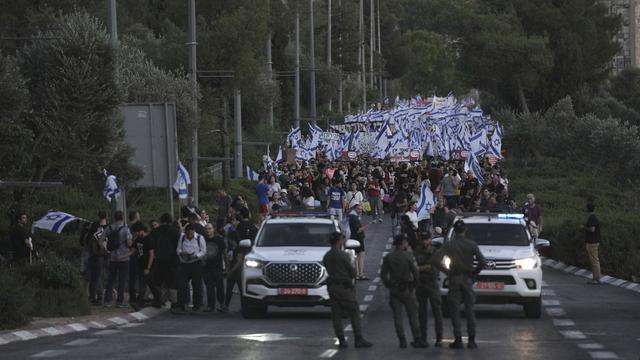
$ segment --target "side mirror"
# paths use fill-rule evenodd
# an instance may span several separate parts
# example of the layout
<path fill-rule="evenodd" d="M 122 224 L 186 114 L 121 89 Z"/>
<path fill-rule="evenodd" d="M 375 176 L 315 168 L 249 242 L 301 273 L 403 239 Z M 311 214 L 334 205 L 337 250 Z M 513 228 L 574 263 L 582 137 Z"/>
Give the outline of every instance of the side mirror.
<path fill-rule="evenodd" d="M 348 249 L 355 249 L 360 247 L 361 245 L 359 241 L 358 240 L 350 239 L 345 242 L 345 248 Z"/>
<path fill-rule="evenodd" d="M 437 237 L 432 239 L 432 246 L 437 247 L 441 247 L 443 245 L 444 241 L 444 237 Z"/>
<path fill-rule="evenodd" d="M 538 238 L 536 239 L 535 240 L 535 247 L 538 248 L 544 247 L 548 247 L 550 246 L 550 242 L 547 240 Z"/>
<path fill-rule="evenodd" d="M 251 248 L 252 244 L 251 240 L 249 239 L 244 239 L 239 242 L 238 246 L 244 248 Z"/>

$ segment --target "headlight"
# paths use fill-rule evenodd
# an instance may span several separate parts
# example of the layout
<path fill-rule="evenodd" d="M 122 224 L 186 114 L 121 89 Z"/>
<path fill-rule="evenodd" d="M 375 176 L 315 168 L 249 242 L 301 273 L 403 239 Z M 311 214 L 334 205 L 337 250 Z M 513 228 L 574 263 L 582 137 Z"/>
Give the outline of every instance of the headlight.
<path fill-rule="evenodd" d="M 531 270 L 537 267 L 538 263 L 536 258 L 532 257 L 528 257 L 530 258 L 517 259 L 515 262 L 517 268 L 520 269 L 527 270 Z"/>
<path fill-rule="evenodd" d="M 451 258 L 445 255 L 442 260 L 442 264 L 448 271 L 450 268 L 451 262 Z"/>
<path fill-rule="evenodd" d="M 263 263 L 263 262 L 256 259 L 251 258 L 247 258 L 245 261 L 245 266 L 249 267 L 250 268 L 258 268 L 262 267 Z"/>

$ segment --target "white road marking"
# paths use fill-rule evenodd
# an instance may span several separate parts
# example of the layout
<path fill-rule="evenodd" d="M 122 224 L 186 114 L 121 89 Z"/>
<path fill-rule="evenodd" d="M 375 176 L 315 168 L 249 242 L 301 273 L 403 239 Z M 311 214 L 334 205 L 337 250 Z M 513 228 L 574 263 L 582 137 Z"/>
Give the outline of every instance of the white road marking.
<path fill-rule="evenodd" d="M 566 272 L 570 272 L 569 273 L 576 271 L 577 267 L 570 265 L 572 266 L 570 266 L 563 270 Z"/>
<path fill-rule="evenodd" d="M 391 244 L 387 244 L 385 247 L 385 250 L 389 250 L 393 247 L 392 246 Z"/>
<path fill-rule="evenodd" d="M 1 337 L 0 338 L 0 345 L 3 345 L 9 343 L 9 342 Z"/>
<path fill-rule="evenodd" d="M 570 339 L 586 339 L 586 337 L 581 331 L 573 330 L 562 330 L 564 331 L 559 331 L 565 338 Z"/>
<path fill-rule="evenodd" d="M 345 332 L 352 331 L 352 327 L 350 323 L 349 325 L 347 325 L 344 329 Z"/>
<path fill-rule="evenodd" d="M 613 281 L 613 278 L 607 275 L 605 275 L 601 277 L 600 281 L 603 282 L 608 282 Z"/>
<path fill-rule="evenodd" d="M 124 325 L 118 326 L 118 328 L 132 328 L 137 327 L 143 325 L 142 323 L 129 323 Z"/>
<path fill-rule="evenodd" d="M 80 338 L 64 344 L 66 346 L 85 346 L 93 343 L 97 341 L 99 339 L 81 338 Z"/>
<path fill-rule="evenodd" d="M 367 294 L 364 298 L 364 302 L 370 302 L 372 301 L 374 296 L 370 294 L 368 296 Z"/>
<path fill-rule="evenodd" d="M 622 279 L 619 279 L 615 280 L 612 284 L 615 286 L 619 286 L 626 282 L 627 281 Z"/>
<path fill-rule="evenodd" d="M 607 351 L 597 351 L 593 352 L 589 352 L 592 358 L 597 359 L 618 359 L 618 357 L 615 353 Z"/>
<path fill-rule="evenodd" d="M 584 276 L 590 273 L 590 272 L 585 269 L 582 269 L 578 270 L 575 274 L 577 275 Z"/>
<path fill-rule="evenodd" d="M 379 277 L 377 277 L 373 279 L 374 284 L 375 283 L 379 283 L 381 280 L 381 278 Z"/>
<path fill-rule="evenodd" d="M 81 324 L 77 323 L 73 323 L 66 326 L 68 326 L 77 332 L 85 331 L 89 329 L 85 326 Z"/>
<path fill-rule="evenodd" d="M 636 283 L 631 283 L 627 285 L 626 284 L 625 288 L 630 290 L 635 288 L 640 284 Z"/>
<path fill-rule="evenodd" d="M 138 320 L 144 320 L 148 319 L 148 316 L 140 312 L 135 312 L 128 314 Z"/>
<path fill-rule="evenodd" d="M 265 342 L 289 340 L 295 340 L 302 339 L 299 337 L 287 337 L 282 334 L 276 333 L 257 333 L 255 334 L 223 335 L 197 334 L 132 334 L 132 336 L 138 336 L 156 338 L 190 339 L 211 338 L 234 338 L 261 342 Z"/>
<path fill-rule="evenodd" d="M 550 289 L 542 289 L 541 292 L 543 296 L 556 296 L 556 294 L 554 290 Z"/>
<path fill-rule="evenodd" d="M 542 302 L 544 306 L 558 306 L 560 305 L 560 301 L 558 300 L 551 300 L 543 299 Z"/>
<path fill-rule="evenodd" d="M 381 266 L 383 263 L 384 259 L 381 259 L 379 265 Z"/>
<path fill-rule="evenodd" d="M 604 347 L 603 345 L 596 343 L 580 343 L 582 344 L 578 344 L 578 347 L 585 350 L 594 350 L 603 349 Z"/>
<path fill-rule="evenodd" d="M 552 267 L 558 270 L 560 270 L 566 267 L 567 265 L 561 262 L 559 262 L 554 265 L 552 265 Z"/>
<path fill-rule="evenodd" d="M 575 326 L 575 322 L 571 320 L 565 319 L 552 319 L 553 321 L 553 325 L 556 326 Z"/>
<path fill-rule="evenodd" d="M 126 320 L 119 317 L 112 317 L 114 318 L 109 318 L 108 320 L 119 325 L 123 325 L 127 323 L 129 323 L 130 322 Z"/>
<path fill-rule="evenodd" d="M 110 330 L 104 330 L 96 332 L 95 335 L 111 335 L 122 332 L 122 330 L 108 329 Z"/>
<path fill-rule="evenodd" d="M 365 312 L 367 309 L 369 305 L 365 304 L 361 305 L 360 304 L 359 308 L 361 312 Z"/>
<path fill-rule="evenodd" d="M 557 317 L 566 315 L 566 313 L 564 309 L 559 307 L 547 307 L 545 309 L 548 315 L 553 317 Z"/>
<path fill-rule="evenodd" d="M 383 257 L 387 255 L 388 254 L 390 253 L 388 251 L 384 251 L 382 255 Z"/>
<path fill-rule="evenodd" d="M 32 355 L 32 357 L 37 358 L 50 358 L 59 356 L 64 354 L 68 352 L 65 350 L 47 350 L 42 352 Z"/>
<path fill-rule="evenodd" d="M 94 321 L 90 322 L 91 325 L 97 328 L 99 328 L 103 329 L 107 327 L 107 326 L 101 323 L 96 321 Z"/>
<path fill-rule="evenodd" d="M 330 349 L 328 350 L 327 350 L 320 355 L 320 358 L 330 358 L 334 356 L 337 352 L 338 351 L 334 349 Z"/>
<path fill-rule="evenodd" d="M 13 332 L 12 334 L 18 337 L 22 340 L 27 340 L 36 339 L 37 337 L 37 336 L 27 331 L 15 331 L 17 332 Z"/>
<path fill-rule="evenodd" d="M 48 334 L 52 336 L 54 336 L 62 334 L 63 333 L 59 330 L 53 327 L 50 327 L 46 328 L 42 328 L 41 330 Z"/>
<path fill-rule="evenodd" d="M 375 291 L 377 290 L 377 286 L 375 285 L 370 285 L 368 289 L 368 291 Z"/>
<path fill-rule="evenodd" d="M 389 238 L 387 242 L 390 244 L 393 242 L 393 238 Z"/>

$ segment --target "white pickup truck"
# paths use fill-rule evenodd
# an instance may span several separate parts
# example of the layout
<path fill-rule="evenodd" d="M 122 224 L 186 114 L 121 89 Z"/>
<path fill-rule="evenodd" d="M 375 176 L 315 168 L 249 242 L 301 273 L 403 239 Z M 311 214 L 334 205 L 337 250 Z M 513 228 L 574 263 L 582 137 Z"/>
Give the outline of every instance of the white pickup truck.
<path fill-rule="evenodd" d="M 268 306 L 291 307 L 324 305 L 328 306 L 329 297 L 326 285 L 327 273 L 322 263 L 323 257 L 330 248 L 329 238 L 332 234 L 341 231 L 338 223 L 335 219 L 307 216 L 301 217 L 281 217 L 268 219 L 263 222 L 257 234 L 255 244 L 247 239 L 241 240 L 239 246 L 250 249 L 244 259 L 241 284 L 241 305 L 243 317 L 248 318 L 262 317 L 267 313 Z M 344 247 L 348 249 L 358 248 L 359 242 L 355 240 L 348 240 Z M 346 250 L 351 253 L 353 258 L 353 250 Z"/>

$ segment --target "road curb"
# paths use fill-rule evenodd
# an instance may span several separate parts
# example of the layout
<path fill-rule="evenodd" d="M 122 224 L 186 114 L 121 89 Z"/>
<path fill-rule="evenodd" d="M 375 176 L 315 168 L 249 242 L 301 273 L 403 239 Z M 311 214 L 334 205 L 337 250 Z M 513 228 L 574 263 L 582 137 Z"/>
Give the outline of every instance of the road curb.
<path fill-rule="evenodd" d="M 588 270 L 576 267 L 576 266 L 565 264 L 564 262 L 548 258 L 542 257 L 542 264 L 545 266 L 577 276 L 587 278 L 592 278 L 592 272 Z M 621 279 L 606 275 L 601 275 L 601 281 L 602 283 L 623 288 L 623 289 L 640 293 L 640 283 L 635 283 L 627 280 Z"/>
<path fill-rule="evenodd" d="M 30 330 L 16 330 L 8 333 L 0 334 L 0 346 L 15 342 L 32 340 L 45 337 L 56 336 L 87 331 L 91 329 L 106 329 L 133 323 L 143 322 L 168 310 L 164 308 L 158 309 L 150 307 L 137 312 L 133 312 L 105 318 L 88 322 L 79 323 L 75 323 Z"/>

